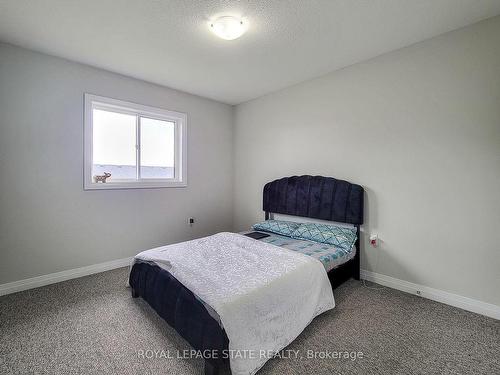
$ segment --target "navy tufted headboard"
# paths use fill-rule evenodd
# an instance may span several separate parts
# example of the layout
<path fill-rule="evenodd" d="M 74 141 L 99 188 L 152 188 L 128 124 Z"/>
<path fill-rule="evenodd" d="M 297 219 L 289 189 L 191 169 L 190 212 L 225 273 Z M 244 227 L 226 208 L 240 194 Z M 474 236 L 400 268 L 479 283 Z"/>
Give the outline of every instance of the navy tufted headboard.
<path fill-rule="evenodd" d="M 299 176 L 285 177 L 268 183 L 264 186 L 263 197 L 263 208 L 267 217 L 269 213 L 274 213 L 313 218 L 359 225 L 363 224 L 363 208 L 364 190 L 362 186 L 328 177 L 303 175 Z"/>

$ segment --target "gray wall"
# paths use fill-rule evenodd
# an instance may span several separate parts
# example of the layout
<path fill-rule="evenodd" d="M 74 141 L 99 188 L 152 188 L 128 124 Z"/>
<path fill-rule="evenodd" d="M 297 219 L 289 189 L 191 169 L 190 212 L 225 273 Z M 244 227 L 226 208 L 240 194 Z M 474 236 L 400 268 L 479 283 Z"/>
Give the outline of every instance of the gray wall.
<path fill-rule="evenodd" d="M 492 19 L 341 70 L 328 75 L 237 106 L 235 114 L 234 147 L 234 212 L 235 230 L 241 230 L 262 219 L 261 192 L 265 182 L 285 175 L 314 174 L 332 176 L 361 184 L 367 188 L 366 230 L 379 234 L 382 241 L 380 248 L 369 248 L 365 234 L 362 252 L 362 268 L 386 275 L 500 305 L 500 17 Z"/>
<path fill-rule="evenodd" d="M 31 277 L 131 256 L 144 249 L 232 229 L 232 110 L 230 106 L 100 70 L 0 43 L 0 284 Z M 179 188 L 100 191 L 83 191 L 83 96 L 86 92 L 188 113 L 188 188 Z M 198 222 L 191 228 L 187 225 L 187 216 L 194 216 Z"/>
<path fill-rule="evenodd" d="M 383 241 L 379 249 L 368 248 L 366 236 L 362 248 L 362 268 L 500 305 L 500 193 L 500 17 L 483 22 L 324 76 L 235 107 L 230 106 L 126 77 L 0 43 L 0 284 L 12 281 L 131 256 L 141 250 L 225 230 L 242 230 L 261 219 L 261 189 L 265 182 L 288 174 L 323 174 L 362 184 L 367 189 L 366 232 L 378 233 Z M 184 189 L 156 189 L 101 191 L 83 191 L 83 92 L 92 93 L 188 113 L 188 187 Z M 193 228 L 186 225 L 187 216 L 196 216 L 197 222 Z"/>

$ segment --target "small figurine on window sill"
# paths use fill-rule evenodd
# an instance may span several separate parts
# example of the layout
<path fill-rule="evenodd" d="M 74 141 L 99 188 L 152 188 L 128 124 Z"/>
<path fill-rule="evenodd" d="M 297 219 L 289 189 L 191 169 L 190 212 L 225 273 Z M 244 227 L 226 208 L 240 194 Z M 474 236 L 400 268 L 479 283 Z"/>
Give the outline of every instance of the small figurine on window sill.
<path fill-rule="evenodd" d="M 106 179 L 110 177 L 112 173 L 104 172 L 104 175 L 94 175 L 94 182 L 97 183 L 99 182 L 106 183 Z"/>

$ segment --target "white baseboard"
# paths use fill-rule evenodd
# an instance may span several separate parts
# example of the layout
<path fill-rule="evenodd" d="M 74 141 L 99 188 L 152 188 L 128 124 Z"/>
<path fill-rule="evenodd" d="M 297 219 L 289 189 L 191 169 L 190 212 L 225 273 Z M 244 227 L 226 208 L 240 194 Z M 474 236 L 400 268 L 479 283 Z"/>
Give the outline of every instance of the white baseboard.
<path fill-rule="evenodd" d="M 130 257 L 87 266 L 63 271 L 16 281 L 0 285 L 0 296 L 43 286 L 67 280 L 102 272 L 131 265 L 130 264 L 133 258 Z"/>
<path fill-rule="evenodd" d="M 476 300 L 466 297 L 425 286 L 398 279 L 366 270 L 361 270 L 361 279 L 369 281 L 398 290 L 413 294 L 439 302 L 493 318 L 500 319 L 500 306 Z"/>
<path fill-rule="evenodd" d="M 406 281 L 366 270 L 361 270 L 361 278 L 378 284 L 433 300 L 439 302 L 500 320 L 500 306 L 476 300 L 466 297 Z M 43 286 L 110 270 L 127 266 L 131 263 L 133 257 L 130 257 L 78 268 L 63 271 L 40 276 L 8 283 L 0 285 L 0 296 Z"/>

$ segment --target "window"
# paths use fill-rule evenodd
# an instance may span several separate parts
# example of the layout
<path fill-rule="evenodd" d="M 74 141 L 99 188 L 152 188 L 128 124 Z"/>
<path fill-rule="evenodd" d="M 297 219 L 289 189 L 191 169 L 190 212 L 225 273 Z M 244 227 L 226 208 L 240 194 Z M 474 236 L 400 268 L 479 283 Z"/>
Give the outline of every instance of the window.
<path fill-rule="evenodd" d="M 84 189 L 150 188 L 163 187 L 181 187 L 186 186 L 186 118 L 185 114 L 88 94 L 85 94 L 85 117 L 84 124 L 85 142 Z"/>

